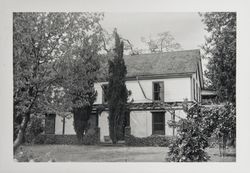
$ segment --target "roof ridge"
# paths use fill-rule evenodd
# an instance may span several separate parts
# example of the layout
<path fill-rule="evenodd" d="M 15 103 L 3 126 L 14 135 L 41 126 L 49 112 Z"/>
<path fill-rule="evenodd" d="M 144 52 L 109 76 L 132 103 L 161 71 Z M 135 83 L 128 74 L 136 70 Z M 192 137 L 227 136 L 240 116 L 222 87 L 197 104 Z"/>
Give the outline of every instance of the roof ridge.
<path fill-rule="evenodd" d="M 180 50 L 176 51 L 164 52 L 160 52 L 150 53 L 146 53 L 131 55 L 125 55 L 123 56 L 131 57 L 143 55 L 151 55 L 162 54 L 166 54 L 179 52 L 183 52 L 196 51 L 200 51 L 200 49 L 190 49 L 186 50 Z"/>

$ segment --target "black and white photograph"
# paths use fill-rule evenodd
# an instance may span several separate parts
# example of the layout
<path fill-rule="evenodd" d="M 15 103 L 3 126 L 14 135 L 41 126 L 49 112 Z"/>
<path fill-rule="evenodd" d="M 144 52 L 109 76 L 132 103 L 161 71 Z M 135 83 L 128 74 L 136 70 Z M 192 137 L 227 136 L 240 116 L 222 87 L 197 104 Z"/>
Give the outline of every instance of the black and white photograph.
<path fill-rule="evenodd" d="M 14 85 L 13 138 L 14 159 L 18 162 L 62 162 L 66 161 L 77 162 L 236 162 L 236 98 L 235 94 L 236 80 L 236 20 L 237 14 L 233 12 L 148 13 L 62 12 L 13 12 L 13 61 Z M 140 22 L 139 26 L 134 25 Z"/>
<path fill-rule="evenodd" d="M 1 84 L 0 92 L 2 115 L 0 129 L 2 133 L 0 144 L 0 172 L 69 172 L 141 172 L 231 172 L 247 170 L 250 140 L 249 135 L 249 120 L 248 105 L 250 101 L 249 89 L 250 85 L 249 79 L 248 40 L 250 24 L 250 14 L 246 9 L 245 5 L 230 1 L 225 3 L 215 1 L 199 3 L 193 0 L 189 3 L 171 2 L 153 2 L 144 4 L 141 0 L 116 3 L 98 1 L 89 3 L 83 2 L 75 3 L 67 1 L 58 2 L 40 1 L 36 3 L 10 3 L 3 0 L 0 17 L 2 22 L 0 44 L 2 53 L 0 66 Z"/>

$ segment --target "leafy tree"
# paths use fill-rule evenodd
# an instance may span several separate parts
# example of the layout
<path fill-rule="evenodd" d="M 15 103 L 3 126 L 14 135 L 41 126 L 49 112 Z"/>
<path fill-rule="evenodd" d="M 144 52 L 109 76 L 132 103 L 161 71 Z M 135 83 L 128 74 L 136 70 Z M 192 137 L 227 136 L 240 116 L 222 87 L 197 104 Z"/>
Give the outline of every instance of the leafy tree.
<path fill-rule="evenodd" d="M 57 63 L 57 68 L 62 79 L 57 87 L 62 88 L 59 92 L 54 93 L 54 105 L 55 111 L 57 111 L 59 115 L 66 116 L 65 112 L 73 112 L 73 123 L 75 131 L 80 142 L 82 142 L 83 136 L 87 133 L 88 127 L 88 121 L 92 110 L 92 106 L 96 98 L 96 92 L 94 88 L 94 83 L 97 79 L 97 75 L 99 71 L 101 57 L 100 52 L 102 49 L 102 45 L 103 29 L 99 23 L 103 16 L 103 14 L 94 14 L 82 13 L 78 15 L 80 16 L 75 15 L 78 23 L 75 24 L 74 30 L 71 30 L 71 34 L 68 51 Z"/>
<path fill-rule="evenodd" d="M 219 105 L 211 107 L 207 107 L 201 106 L 197 104 L 190 106 L 184 102 L 183 106 L 185 111 L 187 112 L 187 119 L 183 119 L 178 122 L 178 128 L 179 128 L 176 140 L 170 145 L 169 158 L 170 161 L 184 162 L 191 161 L 206 161 L 210 158 L 205 151 L 205 150 L 209 145 L 208 141 L 210 137 L 216 137 L 218 142 L 221 156 L 224 156 L 226 147 L 229 143 L 227 142 L 231 142 L 231 145 L 235 146 L 236 132 L 236 112 L 235 105 L 228 103 L 224 105 Z"/>
<path fill-rule="evenodd" d="M 123 40 L 124 44 L 124 52 L 130 55 L 137 55 L 142 53 L 142 49 L 136 48 L 128 39 L 122 38 L 121 39 Z"/>
<path fill-rule="evenodd" d="M 103 43 L 103 49 L 109 54 L 113 53 L 112 52 L 112 47 L 114 47 L 114 45 L 115 39 L 113 34 L 109 34 L 106 30 L 103 30 L 103 35 L 102 39 Z M 120 39 L 123 41 L 124 47 L 124 54 L 135 55 L 141 54 L 142 50 L 135 47 L 131 42 L 131 41 L 125 38 L 122 38 L 120 35 Z"/>
<path fill-rule="evenodd" d="M 109 130 L 111 139 L 114 144 L 121 138 L 122 134 L 122 126 L 125 116 L 126 109 L 126 105 L 128 98 L 128 91 L 125 84 L 125 77 L 127 72 L 126 69 L 125 63 L 123 57 L 123 43 L 115 29 L 114 34 L 115 38 L 114 59 L 109 61 L 109 71 L 108 88 L 108 92 L 107 96 L 109 111 Z"/>
<path fill-rule="evenodd" d="M 158 33 L 156 37 L 155 38 L 151 38 L 147 39 L 144 37 L 141 38 L 142 42 L 143 42 L 147 45 L 149 50 L 151 53 L 162 52 L 168 52 L 181 49 L 181 45 L 175 41 L 174 37 L 172 36 L 170 32 L 161 32 L 163 33 Z"/>
<path fill-rule="evenodd" d="M 81 31 L 84 31 L 90 35 L 92 26 L 101 29 L 95 25 L 101 18 L 100 14 L 84 13 L 14 13 L 13 18 L 13 58 L 14 80 L 14 126 L 19 129 L 15 131 L 14 138 L 14 150 L 19 146 L 22 141 L 25 130 L 31 114 L 38 116 L 54 110 L 52 106 L 55 101 L 55 89 L 58 93 L 62 93 L 58 87 L 64 79 L 58 68 L 60 65 L 59 60 L 63 57 L 70 57 L 76 45 L 81 46 L 79 42 L 84 35 Z M 96 49 L 90 49 L 93 51 Z"/>
<path fill-rule="evenodd" d="M 22 141 L 25 130 L 31 114 L 36 113 L 36 115 L 40 115 L 40 110 L 46 111 L 46 107 L 41 107 L 46 92 L 53 83 L 57 81 L 57 77 L 55 76 L 51 67 L 53 66 L 55 57 L 59 56 L 59 42 L 64 40 L 63 34 L 69 26 L 69 21 L 65 21 L 65 16 L 54 13 L 13 13 L 13 50 L 14 96 L 14 127 L 18 126 L 17 132 L 14 136 L 14 150 L 18 147 Z"/>
<path fill-rule="evenodd" d="M 59 104 L 63 103 L 63 106 L 67 109 L 61 109 L 62 112 L 69 111 L 73 113 L 74 127 L 75 131 L 80 142 L 82 141 L 83 135 L 87 132 L 88 128 L 88 121 L 92 110 L 92 106 L 96 98 L 97 93 L 94 88 L 94 83 L 97 79 L 97 74 L 100 66 L 99 61 L 100 55 L 98 54 L 98 50 L 100 46 L 98 40 L 92 40 L 90 44 L 90 41 L 83 45 L 77 46 L 77 50 L 79 47 L 79 51 L 72 53 L 72 57 L 70 57 L 60 64 L 61 72 L 63 79 L 61 85 L 63 88 L 62 92 L 64 93 L 63 97 L 59 97 Z M 95 32 L 94 37 L 98 34 Z"/>
<path fill-rule="evenodd" d="M 206 39 L 206 43 L 202 47 L 205 53 L 204 57 L 208 59 L 207 70 L 204 75 L 209 79 L 210 88 L 214 89 L 218 92 L 219 100 L 222 101 L 236 102 L 236 13 L 232 12 L 214 12 L 208 13 L 200 14 L 203 22 L 206 26 L 206 30 L 208 31 L 209 35 Z"/>
<path fill-rule="evenodd" d="M 169 148 L 170 150 L 168 153 L 169 157 L 169 161 L 180 162 L 199 162 L 206 161 L 210 158 L 209 157 L 205 150 L 208 146 L 208 135 L 205 133 L 203 133 L 203 115 L 201 111 L 201 107 L 200 106 L 196 104 L 191 106 L 192 107 L 188 107 L 189 105 L 185 103 L 184 104 L 184 110 L 186 111 L 187 115 L 187 119 L 183 119 L 178 122 L 179 126 L 179 130 L 176 138 Z"/>

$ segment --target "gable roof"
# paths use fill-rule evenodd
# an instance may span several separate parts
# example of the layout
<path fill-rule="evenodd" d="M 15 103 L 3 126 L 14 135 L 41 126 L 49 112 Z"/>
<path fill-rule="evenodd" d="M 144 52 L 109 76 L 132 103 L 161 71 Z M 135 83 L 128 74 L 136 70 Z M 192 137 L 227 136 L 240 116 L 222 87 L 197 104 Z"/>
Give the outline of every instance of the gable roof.
<path fill-rule="evenodd" d="M 200 60 L 200 51 L 197 49 L 193 50 L 190 50 L 178 51 L 162 53 L 144 54 L 130 56 L 126 55 L 124 55 L 124 59 L 127 69 L 127 77 L 145 76 L 158 75 L 185 73 L 191 73 L 196 72 L 196 71 L 198 67 L 198 63 Z"/>

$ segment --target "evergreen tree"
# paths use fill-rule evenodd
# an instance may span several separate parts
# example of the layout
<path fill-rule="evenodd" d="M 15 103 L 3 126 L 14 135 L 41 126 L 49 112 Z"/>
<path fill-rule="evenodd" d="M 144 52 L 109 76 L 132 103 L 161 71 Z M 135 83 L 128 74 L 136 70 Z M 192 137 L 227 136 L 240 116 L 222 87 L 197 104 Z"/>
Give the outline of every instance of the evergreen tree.
<path fill-rule="evenodd" d="M 125 117 L 126 105 L 128 97 L 128 92 L 125 83 L 125 77 L 127 72 L 125 64 L 123 57 L 123 43 L 121 40 L 115 29 L 114 33 L 115 37 L 114 59 L 109 61 L 109 73 L 108 88 L 108 92 L 107 99 L 108 97 L 109 117 L 109 130 L 111 139 L 114 144 L 122 137 L 122 125 Z"/>
<path fill-rule="evenodd" d="M 211 86 L 210 87 L 214 89 L 218 92 L 219 100 L 224 101 L 234 102 L 235 104 L 236 98 L 236 13 L 232 12 L 220 12 L 214 13 L 207 13 L 201 14 L 203 23 L 206 25 L 206 29 L 210 36 L 206 38 L 206 42 L 202 49 L 205 51 L 205 56 L 208 60 L 207 71 L 205 71 L 205 75 L 208 79 Z"/>

